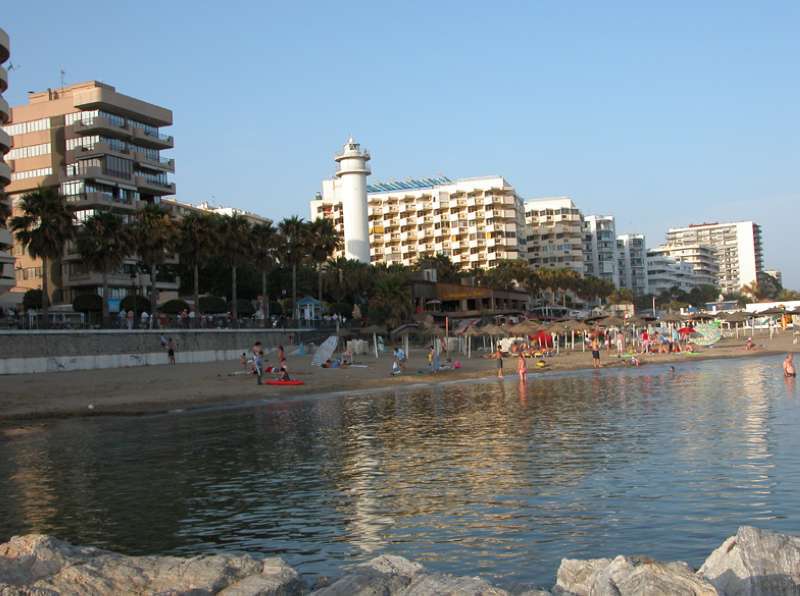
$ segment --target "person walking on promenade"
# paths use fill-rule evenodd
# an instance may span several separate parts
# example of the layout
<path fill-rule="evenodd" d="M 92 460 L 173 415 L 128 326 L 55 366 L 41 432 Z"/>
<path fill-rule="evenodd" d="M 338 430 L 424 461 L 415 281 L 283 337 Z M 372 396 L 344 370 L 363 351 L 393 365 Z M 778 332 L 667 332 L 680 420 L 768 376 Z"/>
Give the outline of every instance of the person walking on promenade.
<path fill-rule="evenodd" d="M 519 377 L 521 383 L 527 383 L 527 367 L 524 353 L 521 349 L 518 354 L 517 369 Z"/>
<path fill-rule="evenodd" d="M 167 340 L 167 348 L 169 363 L 175 366 L 176 362 L 175 353 L 177 349 L 176 341 L 171 337 Z"/>
<path fill-rule="evenodd" d="M 279 368 L 282 369 L 287 369 L 287 362 L 285 350 L 283 346 L 279 344 L 278 348 L 278 352 Z"/>
<path fill-rule="evenodd" d="M 600 368 L 600 343 L 598 339 L 597 335 L 593 335 L 591 343 L 592 361 L 593 368 L 598 369 Z"/>
<path fill-rule="evenodd" d="M 133 310 L 128 310 L 126 315 L 127 323 L 127 327 L 128 331 L 133 329 L 134 319 L 134 314 Z"/>
<path fill-rule="evenodd" d="M 645 328 L 641 334 L 642 346 L 642 353 L 648 353 L 650 345 L 650 337 L 647 329 Z"/>

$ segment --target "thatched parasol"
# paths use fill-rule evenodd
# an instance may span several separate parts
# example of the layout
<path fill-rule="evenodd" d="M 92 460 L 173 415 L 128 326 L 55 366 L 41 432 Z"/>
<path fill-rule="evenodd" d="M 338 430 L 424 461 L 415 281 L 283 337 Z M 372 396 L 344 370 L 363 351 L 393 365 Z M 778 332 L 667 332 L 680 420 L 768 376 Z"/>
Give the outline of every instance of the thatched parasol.
<path fill-rule="evenodd" d="M 357 329 L 358 332 L 365 335 L 372 334 L 373 340 L 374 349 L 375 357 L 379 359 L 379 354 L 378 350 L 377 339 L 378 334 L 386 334 L 386 328 L 381 326 L 375 325 L 371 325 Z"/>
<path fill-rule="evenodd" d="M 601 326 L 606 327 L 620 327 L 625 324 L 625 320 L 619 317 L 615 316 L 610 316 L 596 322 Z"/>
<path fill-rule="evenodd" d="M 682 318 L 677 315 L 668 314 L 659 318 L 660 321 L 666 323 L 681 323 L 684 319 Z"/>
<path fill-rule="evenodd" d="M 483 334 L 491 336 L 496 336 L 507 335 L 507 331 L 503 328 L 492 323 L 485 325 L 478 330 L 484 333 Z"/>

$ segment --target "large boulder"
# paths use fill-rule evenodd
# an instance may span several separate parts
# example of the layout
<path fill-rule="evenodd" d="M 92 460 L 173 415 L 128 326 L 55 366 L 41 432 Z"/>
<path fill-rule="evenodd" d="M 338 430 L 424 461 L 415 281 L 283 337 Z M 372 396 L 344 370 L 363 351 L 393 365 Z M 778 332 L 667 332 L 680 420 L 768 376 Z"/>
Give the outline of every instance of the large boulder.
<path fill-rule="evenodd" d="M 703 577 L 713 584 L 719 591 L 727 596 L 750 596 L 767 595 L 776 596 L 800 594 L 800 538 L 785 535 L 769 531 L 744 526 L 739 528 L 736 535 L 725 540 L 721 546 L 712 552 L 698 572 Z"/>
<path fill-rule="evenodd" d="M 124 593 L 155 594 L 159 593 L 200 595 L 222 593 L 226 596 L 289 596 L 303 593 L 304 586 L 297 573 L 280 559 L 231 554 L 202 556 L 186 558 L 153 556 L 131 557 L 91 547 L 77 547 L 45 535 L 15 537 L 0 547 L 0 594 L 111 594 Z"/>
<path fill-rule="evenodd" d="M 390 595 L 399 593 L 407 587 L 415 576 L 423 571 L 423 567 L 402 557 L 393 555 L 383 555 L 355 567 L 350 572 L 330 585 L 313 592 L 314 596 L 379 596 Z"/>
<path fill-rule="evenodd" d="M 559 568 L 554 594 L 565 596 L 603 596 L 656 595 L 717 596 L 717 591 L 713 585 L 698 576 L 686 563 L 680 562 L 665 563 L 642 557 L 629 557 L 619 556 L 614 559 L 597 559 L 585 561 L 564 560 Z"/>
<path fill-rule="evenodd" d="M 509 596 L 507 591 L 492 586 L 482 579 L 475 577 L 459 577 L 437 573 L 417 575 L 408 587 L 398 594 L 402 596 Z"/>

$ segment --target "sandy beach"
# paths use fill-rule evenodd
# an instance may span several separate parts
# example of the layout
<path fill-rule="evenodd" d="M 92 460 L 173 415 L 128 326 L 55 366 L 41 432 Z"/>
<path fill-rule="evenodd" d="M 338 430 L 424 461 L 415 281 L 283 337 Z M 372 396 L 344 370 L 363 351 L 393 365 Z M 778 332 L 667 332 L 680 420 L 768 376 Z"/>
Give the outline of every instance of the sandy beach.
<path fill-rule="evenodd" d="M 474 352 L 471 359 L 457 355 L 463 366 L 460 370 L 445 370 L 433 375 L 428 370 L 425 349 L 412 349 L 404 375 L 391 377 L 391 354 L 385 354 L 379 359 L 362 355 L 358 362 L 366 368 L 323 369 L 311 366 L 311 356 L 289 357 L 289 365 L 292 375 L 306 384 L 294 387 L 258 386 L 253 376 L 244 373 L 239 361 L 186 364 L 79 371 L 31 375 L 10 375 L 0 378 L 0 420 L 77 416 L 116 415 L 136 415 L 202 406 L 239 403 L 268 399 L 293 398 L 344 391 L 366 390 L 415 384 L 429 384 L 496 376 L 496 363 Z M 707 358 L 729 358 L 775 354 L 776 374 L 780 374 L 781 353 L 800 350 L 800 345 L 793 345 L 791 333 L 783 332 L 770 341 L 768 336 L 756 336 L 757 350 L 745 351 L 742 340 L 724 340 L 712 348 L 701 348 L 697 354 L 651 354 L 642 358 L 642 366 L 684 362 Z M 536 369 L 531 360 L 528 365 L 532 380 L 541 373 L 591 368 L 590 352 L 566 350 L 548 360 L 546 369 Z M 601 360 L 604 368 L 627 366 L 616 355 L 603 352 Z M 516 362 L 505 358 L 506 379 L 515 378 Z"/>

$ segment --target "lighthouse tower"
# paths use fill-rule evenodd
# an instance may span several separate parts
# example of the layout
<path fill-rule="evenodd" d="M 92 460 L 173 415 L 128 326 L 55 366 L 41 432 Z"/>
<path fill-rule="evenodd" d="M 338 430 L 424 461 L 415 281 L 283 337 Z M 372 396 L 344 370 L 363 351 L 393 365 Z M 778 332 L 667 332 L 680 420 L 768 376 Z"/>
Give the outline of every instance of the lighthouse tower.
<path fill-rule="evenodd" d="M 336 174 L 338 184 L 336 191 L 337 198 L 341 200 L 344 224 L 344 254 L 346 258 L 353 259 L 366 263 L 370 262 L 369 230 L 368 215 L 367 188 L 366 178 L 371 172 L 367 163 L 371 159 L 368 151 L 361 149 L 351 136 L 343 148 L 342 152 L 336 155 L 335 159 L 337 163 Z"/>

